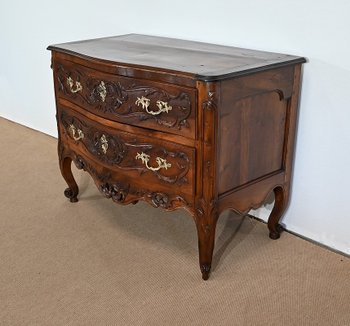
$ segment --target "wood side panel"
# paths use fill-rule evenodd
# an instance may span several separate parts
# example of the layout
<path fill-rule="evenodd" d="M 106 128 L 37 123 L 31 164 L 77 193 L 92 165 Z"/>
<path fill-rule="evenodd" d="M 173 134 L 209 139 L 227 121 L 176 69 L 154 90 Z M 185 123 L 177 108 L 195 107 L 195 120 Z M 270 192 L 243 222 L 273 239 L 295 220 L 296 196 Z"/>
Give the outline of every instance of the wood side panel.
<path fill-rule="evenodd" d="M 292 93 L 293 81 L 293 74 L 294 70 L 293 65 L 281 68 L 262 72 L 239 78 L 223 81 L 222 86 L 222 93 L 230 96 L 229 101 L 233 101 L 258 94 L 272 91 L 276 91 L 280 96 L 286 99 L 290 97 Z M 225 103 L 223 103 L 224 107 Z"/>
<path fill-rule="evenodd" d="M 283 151 L 283 146 L 285 134 L 285 129 L 287 102 L 279 99 L 277 92 L 272 92 L 254 96 L 251 100 L 251 105 L 249 110 L 247 110 L 249 119 L 248 118 L 245 127 L 249 125 L 249 140 L 247 164 L 248 168 L 247 177 L 241 180 L 241 184 L 273 172 L 282 169 Z"/>
<path fill-rule="evenodd" d="M 283 164 L 287 109 L 292 90 L 293 68 L 283 68 L 276 71 L 271 71 L 251 76 L 245 77 L 230 81 L 222 82 L 222 97 L 219 157 L 219 195 L 264 176 L 283 169 Z"/>

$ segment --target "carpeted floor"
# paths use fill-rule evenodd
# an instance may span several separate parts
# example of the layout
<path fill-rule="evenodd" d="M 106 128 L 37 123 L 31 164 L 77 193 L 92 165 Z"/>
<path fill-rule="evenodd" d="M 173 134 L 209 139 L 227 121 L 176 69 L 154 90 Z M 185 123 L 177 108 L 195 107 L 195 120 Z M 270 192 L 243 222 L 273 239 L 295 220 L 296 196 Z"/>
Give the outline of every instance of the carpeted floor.
<path fill-rule="evenodd" d="M 213 268 L 210 281 L 202 282 L 198 264 L 196 231 L 192 218 L 182 210 L 167 214 L 142 203 L 125 207 L 117 205 L 102 197 L 87 174 L 74 170 L 81 190 L 79 203 L 71 204 L 63 195 L 65 184 L 58 169 L 55 139 L 0 118 L 0 120 L 0 320 L 0 325 L 183 325 L 328 325 L 350 325 L 350 259 L 317 246 L 285 232 L 278 241 L 269 240 L 266 227 L 263 223 L 229 213 L 223 214 L 219 221 Z"/>

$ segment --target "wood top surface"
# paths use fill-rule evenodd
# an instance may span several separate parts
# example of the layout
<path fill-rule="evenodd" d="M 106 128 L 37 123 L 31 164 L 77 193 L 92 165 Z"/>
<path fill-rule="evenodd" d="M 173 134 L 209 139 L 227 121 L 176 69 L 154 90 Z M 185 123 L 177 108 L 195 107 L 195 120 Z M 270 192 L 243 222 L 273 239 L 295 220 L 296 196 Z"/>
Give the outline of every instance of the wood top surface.
<path fill-rule="evenodd" d="M 247 74 L 287 65 L 306 62 L 305 58 L 296 56 L 219 45 L 175 39 L 163 37 L 150 36 L 134 34 L 125 35 L 58 44 L 49 46 L 48 49 L 69 54 L 74 54 L 83 57 L 103 60 L 125 65 L 139 66 L 167 70 L 176 71 L 191 75 L 196 79 L 209 81 L 224 79 L 235 76 Z"/>

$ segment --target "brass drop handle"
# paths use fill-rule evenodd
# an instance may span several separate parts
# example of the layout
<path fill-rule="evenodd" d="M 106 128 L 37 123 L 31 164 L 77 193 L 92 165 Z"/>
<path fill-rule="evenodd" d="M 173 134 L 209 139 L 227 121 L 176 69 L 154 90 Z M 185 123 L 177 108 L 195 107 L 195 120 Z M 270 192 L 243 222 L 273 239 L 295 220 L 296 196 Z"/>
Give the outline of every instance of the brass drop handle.
<path fill-rule="evenodd" d="M 72 123 L 69 127 L 70 132 L 72 137 L 75 141 L 78 141 L 84 138 L 84 134 L 82 130 L 78 128 L 76 128 Z"/>
<path fill-rule="evenodd" d="M 106 102 L 105 101 L 107 95 L 107 91 L 106 86 L 104 82 L 105 81 L 101 81 L 99 85 L 97 87 L 97 91 L 99 94 L 102 101 L 102 102 Z"/>
<path fill-rule="evenodd" d="M 67 77 L 67 83 L 69 87 L 71 92 L 74 93 L 76 93 L 82 90 L 83 88 L 80 82 L 79 81 L 75 81 L 75 83 L 71 77 Z"/>
<path fill-rule="evenodd" d="M 101 148 L 104 154 L 106 154 L 108 149 L 108 141 L 105 135 L 104 134 L 100 137 L 101 147 Z"/>
<path fill-rule="evenodd" d="M 158 165 L 158 167 L 152 167 L 148 165 L 149 159 L 150 161 L 150 156 L 143 152 L 139 153 L 138 152 L 135 158 L 137 159 L 141 159 L 142 163 L 145 164 L 146 168 L 152 171 L 157 171 L 163 168 L 166 170 L 171 167 L 171 164 L 169 163 L 164 159 L 160 157 L 156 157 L 156 161 Z"/>
<path fill-rule="evenodd" d="M 153 115 L 158 115 L 164 112 L 167 113 L 171 110 L 172 110 L 172 106 L 168 105 L 168 103 L 160 100 L 157 100 L 156 105 L 158 108 L 158 110 L 157 111 L 153 111 L 148 109 L 150 105 L 151 100 L 143 96 L 140 98 L 141 97 L 137 97 L 137 99 L 135 103 L 138 106 L 142 105 L 142 109 L 146 110 L 147 113 Z"/>

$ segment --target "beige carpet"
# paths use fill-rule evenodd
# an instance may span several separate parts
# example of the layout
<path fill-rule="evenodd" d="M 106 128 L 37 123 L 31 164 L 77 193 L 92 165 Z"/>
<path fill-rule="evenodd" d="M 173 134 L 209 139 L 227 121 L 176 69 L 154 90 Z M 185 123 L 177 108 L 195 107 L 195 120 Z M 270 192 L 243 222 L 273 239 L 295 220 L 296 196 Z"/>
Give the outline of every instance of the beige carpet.
<path fill-rule="evenodd" d="M 350 259 L 286 233 L 277 241 L 269 240 L 264 223 L 227 213 L 222 216 L 219 222 L 213 270 L 209 281 L 202 282 L 198 264 L 196 232 L 192 218 L 182 210 L 172 213 L 166 213 L 142 203 L 135 206 L 119 206 L 102 197 L 87 174 L 75 170 L 81 191 L 79 203 L 71 204 L 63 195 L 65 184 L 58 169 L 55 139 L 0 118 L 0 263 L 0 325 L 200 325 L 350 325 Z"/>

